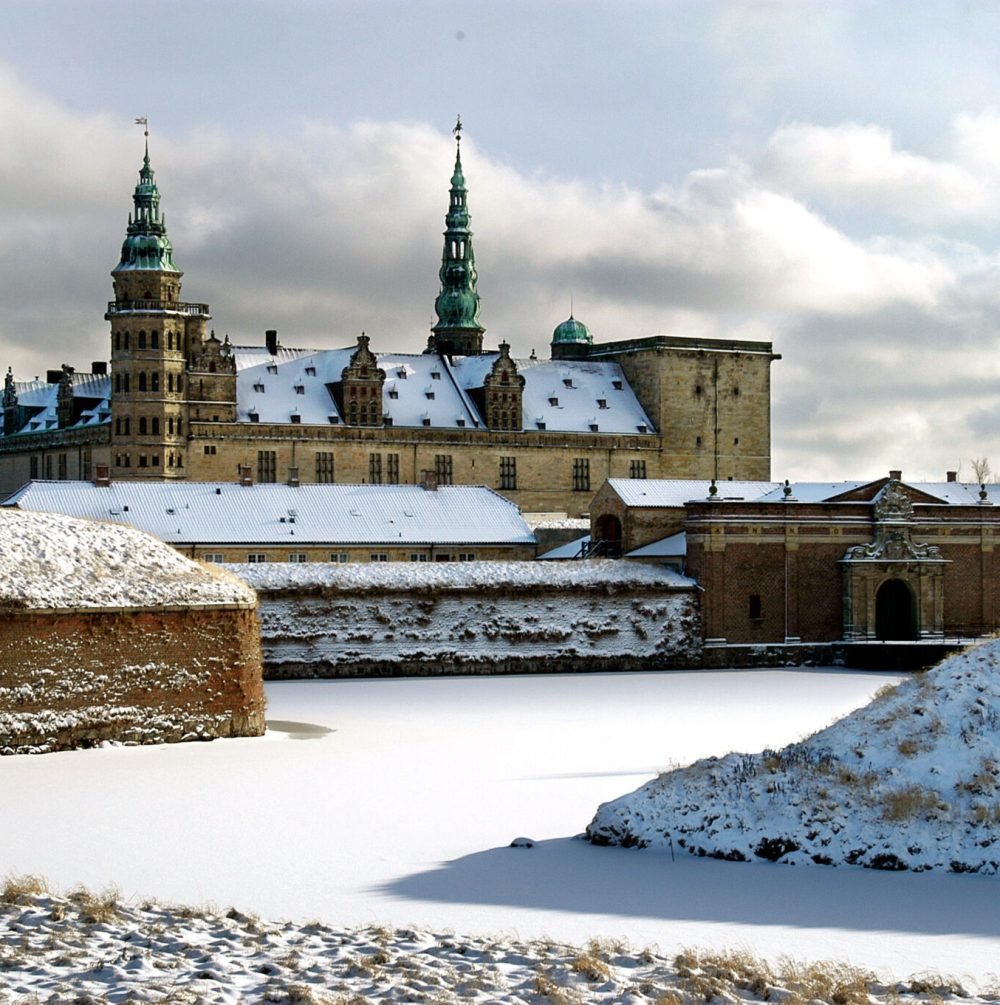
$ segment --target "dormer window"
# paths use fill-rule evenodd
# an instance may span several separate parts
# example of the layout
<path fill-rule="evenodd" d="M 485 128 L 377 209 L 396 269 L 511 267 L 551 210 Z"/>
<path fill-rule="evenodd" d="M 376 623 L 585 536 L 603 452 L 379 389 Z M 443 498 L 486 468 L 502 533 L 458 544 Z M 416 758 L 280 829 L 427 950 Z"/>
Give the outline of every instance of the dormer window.
<path fill-rule="evenodd" d="M 305 374 L 309 376 L 316 376 L 316 368 L 313 366 L 307 366 L 305 369 Z"/>
<path fill-rule="evenodd" d="M 600 409 L 604 409 L 608 408 L 606 399 L 597 399 L 597 404 Z"/>
<path fill-rule="evenodd" d="M 298 384 L 294 386 L 295 394 L 303 395 L 305 390 L 304 385 Z"/>
<path fill-rule="evenodd" d="M 422 419 L 422 424 L 424 427 L 428 427 L 431 425 L 431 421 L 429 417 L 426 417 Z"/>
<path fill-rule="evenodd" d="M 265 393 L 265 386 L 263 382 L 256 382 L 253 386 L 254 391 L 258 393 Z"/>
<path fill-rule="evenodd" d="M 255 423 L 259 422 L 259 415 L 256 411 L 252 411 L 248 413 L 249 420 L 251 423 Z"/>
<path fill-rule="evenodd" d="M 466 424 L 465 418 L 459 417 L 456 421 L 456 425 L 459 427 L 464 427 Z"/>
<path fill-rule="evenodd" d="M 591 432 L 598 432 L 599 428 L 598 424 L 595 422 L 589 423 L 589 428 Z"/>
<path fill-rule="evenodd" d="M 397 377 L 400 379 L 407 379 L 407 373 L 405 369 L 401 369 L 397 371 Z"/>
<path fill-rule="evenodd" d="M 440 372 L 432 371 L 430 375 L 432 380 L 440 380 L 441 376 Z"/>
<path fill-rule="evenodd" d="M 398 399 L 399 395 L 398 390 L 393 388 L 388 391 L 388 397 L 392 399 Z"/>
<path fill-rule="evenodd" d="M 542 420 L 536 420 L 536 425 L 537 429 L 542 430 L 546 430 L 546 422 Z"/>
<path fill-rule="evenodd" d="M 339 415 L 333 414 L 328 414 L 328 420 L 330 424 L 335 425 L 339 424 L 340 420 Z"/>
<path fill-rule="evenodd" d="M 274 375 L 278 374 L 278 369 L 277 364 L 273 363 L 267 364 L 267 372 Z"/>
<path fill-rule="evenodd" d="M 616 380 L 618 379 L 612 381 L 612 386 L 614 390 L 623 390 L 623 384 L 622 380 Z"/>
<path fill-rule="evenodd" d="M 637 430 L 641 433 L 648 433 L 648 427 L 646 423 L 641 423 L 637 425 Z M 699 445 L 700 443 L 700 437 L 699 439 Z"/>
<path fill-rule="evenodd" d="M 429 390 L 424 392 L 427 399 L 429 399 L 433 400 L 435 397 L 435 392 Z"/>
<path fill-rule="evenodd" d="M 298 413 L 292 413 L 290 417 L 291 424 L 301 424 L 301 415 Z"/>
<path fill-rule="evenodd" d="M 571 389 L 574 387 L 573 383 L 572 378 L 564 378 L 563 381 L 564 387 Z"/>
<path fill-rule="evenodd" d="M 558 397 L 553 396 L 548 398 L 549 405 L 553 407 L 557 407 L 559 403 Z"/>

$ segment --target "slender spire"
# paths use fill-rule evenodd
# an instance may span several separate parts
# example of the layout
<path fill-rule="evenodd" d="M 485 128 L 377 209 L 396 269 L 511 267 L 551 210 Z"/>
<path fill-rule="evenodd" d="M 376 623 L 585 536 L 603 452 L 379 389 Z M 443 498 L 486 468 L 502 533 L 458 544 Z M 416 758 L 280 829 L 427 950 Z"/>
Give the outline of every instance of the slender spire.
<path fill-rule="evenodd" d="M 454 355 L 474 354 L 481 351 L 484 328 L 479 324 L 480 301 L 477 290 L 477 276 L 467 200 L 468 195 L 461 160 L 462 121 L 459 115 L 453 130 L 456 141 L 456 155 L 454 171 L 451 179 L 450 200 L 447 215 L 441 266 L 439 271 L 440 291 L 434 303 L 438 321 L 432 328 L 439 351 Z"/>
<path fill-rule="evenodd" d="M 165 218 L 159 210 L 160 195 L 150 161 L 148 121 L 146 117 L 136 118 L 136 124 L 144 126 L 144 156 L 133 198 L 133 211 L 129 218 L 126 237 L 123 243 L 120 260 L 113 272 L 141 270 L 180 272 L 172 260 L 173 250 L 167 233 Z"/>

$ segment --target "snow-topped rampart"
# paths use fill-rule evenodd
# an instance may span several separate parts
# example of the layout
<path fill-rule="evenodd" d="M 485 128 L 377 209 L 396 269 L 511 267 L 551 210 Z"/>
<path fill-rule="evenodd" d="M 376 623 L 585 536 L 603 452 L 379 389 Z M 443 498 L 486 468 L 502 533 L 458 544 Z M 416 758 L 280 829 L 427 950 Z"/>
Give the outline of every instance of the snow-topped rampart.
<path fill-rule="evenodd" d="M 514 562 L 257 565 L 228 566 L 259 590 L 265 672 L 269 678 L 459 673 L 541 672 L 631 669 L 693 665 L 700 654 L 700 626 L 695 583 L 673 572 L 621 562 L 602 561 L 559 564 Z"/>
<path fill-rule="evenodd" d="M 191 561 L 150 535 L 120 524 L 77 519 L 55 514 L 0 508 L 0 609 L 58 609 L 157 608 L 171 606 L 228 605 L 255 606 L 254 592 L 232 575 Z"/>
<path fill-rule="evenodd" d="M 660 776 L 632 793 L 601 806 L 586 832 L 594 843 L 658 848 L 741 861 L 758 858 L 795 864 L 854 864 L 873 868 L 998 873 L 1000 865 L 1000 639 L 949 658 L 925 674 L 911 678 L 825 730 L 781 750 L 710 758 Z"/>

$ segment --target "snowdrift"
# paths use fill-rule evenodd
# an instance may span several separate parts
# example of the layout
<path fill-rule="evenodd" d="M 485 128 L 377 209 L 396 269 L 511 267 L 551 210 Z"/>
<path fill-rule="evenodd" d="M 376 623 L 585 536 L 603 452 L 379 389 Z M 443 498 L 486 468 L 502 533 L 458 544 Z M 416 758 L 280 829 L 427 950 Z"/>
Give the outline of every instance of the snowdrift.
<path fill-rule="evenodd" d="M 879 869 L 943 870 L 997 874 L 1000 862 L 1000 639 L 947 659 L 932 670 L 877 695 L 871 703 L 803 741 L 778 750 L 710 758 L 664 774 L 630 794 L 600 806 L 586 833 L 593 843 L 664 849 L 738 861 L 761 859 L 792 864 L 850 864 Z"/>
<path fill-rule="evenodd" d="M 0 508 L 0 609 L 51 609 L 152 608 L 168 606 L 227 605 L 255 606 L 255 592 L 229 573 L 191 561 L 151 535 L 122 525 L 66 517 L 62 515 Z"/>

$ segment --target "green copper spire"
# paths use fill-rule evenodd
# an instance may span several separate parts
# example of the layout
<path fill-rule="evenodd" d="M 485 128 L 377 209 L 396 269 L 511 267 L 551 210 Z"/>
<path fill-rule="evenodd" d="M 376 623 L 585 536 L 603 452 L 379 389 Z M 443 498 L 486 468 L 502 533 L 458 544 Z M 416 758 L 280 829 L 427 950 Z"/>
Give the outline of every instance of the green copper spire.
<path fill-rule="evenodd" d="M 439 271 L 440 291 L 434 304 L 439 321 L 433 327 L 436 348 L 441 352 L 456 355 L 476 354 L 482 351 L 482 335 L 485 330 L 479 323 L 480 302 L 477 290 L 477 277 L 467 201 L 467 191 L 462 167 L 460 147 L 462 126 L 460 116 L 453 131 L 456 137 L 456 160 L 452 178 L 441 266 Z"/>
<path fill-rule="evenodd" d="M 112 274 L 124 271 L 144 270 L 174 272 L 180 272 L 172 260 L 173 250 L 166 230 L 165 217 L 159 212 L 160 194 L 154 179 L 154 172 L 150 164 L 147 127 L 145 131 L 145 151 L 143 163 L 133 197 L 134 211 L 129 217 L 126 239 L 123 243 L 120 260 Z M 138 120 L 144 126 L 144 120 Z"/>

